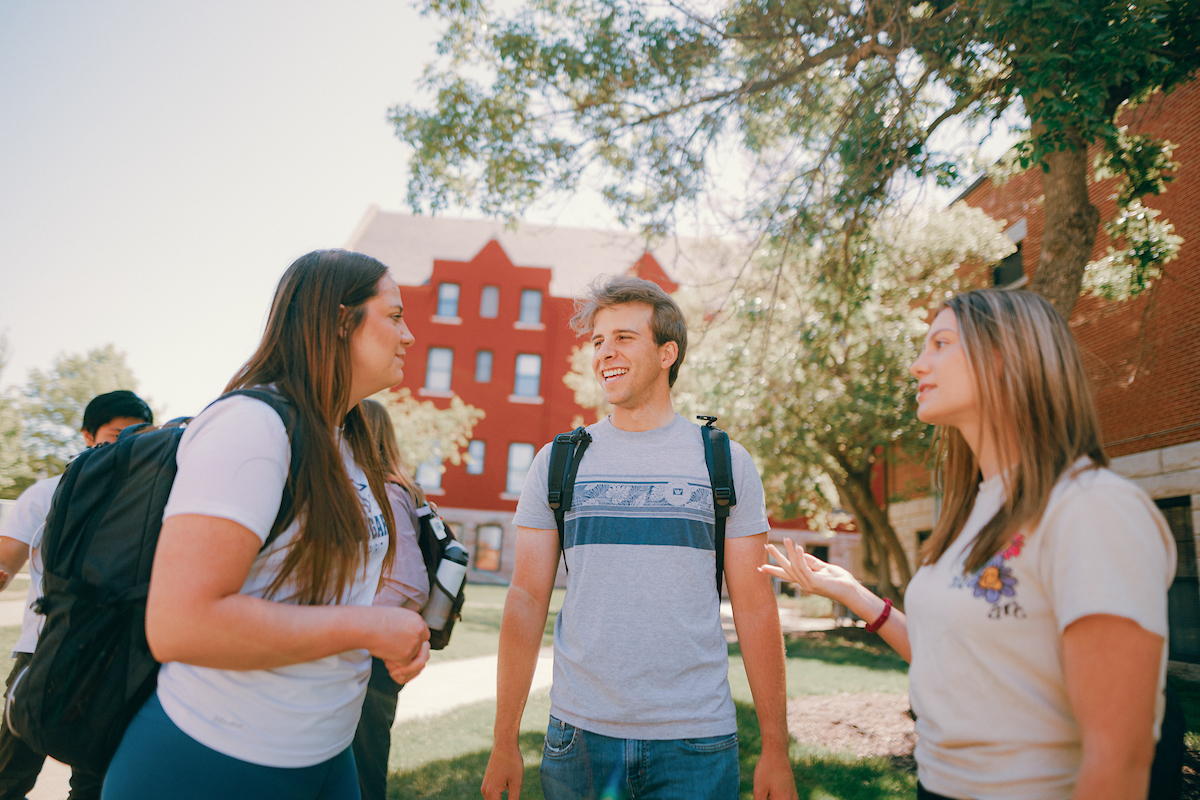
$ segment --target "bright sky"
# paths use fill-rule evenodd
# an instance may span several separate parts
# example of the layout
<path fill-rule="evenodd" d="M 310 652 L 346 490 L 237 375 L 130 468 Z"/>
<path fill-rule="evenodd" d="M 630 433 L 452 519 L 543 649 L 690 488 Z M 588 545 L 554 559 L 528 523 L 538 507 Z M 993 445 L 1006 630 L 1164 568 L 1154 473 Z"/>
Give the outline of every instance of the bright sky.
<path fill-rule="evenodd" d="M 30 367 L 47 369 L 60 351 L 78 353 L 109 343 L 126 352 L 143 394 L 171 415 L 195 413 L 214 397 L 256 345 L 277 278 L 294 258 L 316 248 L 343 245 L 371 203 L 403 210 L 406 152 L 386 121 L 388 107 L 409 99 L 438 32 L 404 0 L 97 0 L 2 0 L 0 14 L 0 333 L 8 333 L 10 363 L 0 378 L 4 385 L 23 383 Z"/>
<path fill-rule="evenodd" d="M 415 84 L 438 33 L 406 0 L 94 0 L 0 0 L 0 333 L 7 333 L 10 359 L 0 385 L 23 383 L 30 368 L 48 369 L 58 352 L 80 353 L 110 343 L 126 353 L 143 395 L 170 416 L 196 413 L 217 394 L 258 343 L 273 287 L 289 262 L 312 249 L 343 245 L 372 202 L 390 210 L 404 210 L 407 149 L 394 136 L 385 116 L 392 104 L 415 100 Z M 578 199 L 544 221 L 595 226 L 598 202 Z"/>

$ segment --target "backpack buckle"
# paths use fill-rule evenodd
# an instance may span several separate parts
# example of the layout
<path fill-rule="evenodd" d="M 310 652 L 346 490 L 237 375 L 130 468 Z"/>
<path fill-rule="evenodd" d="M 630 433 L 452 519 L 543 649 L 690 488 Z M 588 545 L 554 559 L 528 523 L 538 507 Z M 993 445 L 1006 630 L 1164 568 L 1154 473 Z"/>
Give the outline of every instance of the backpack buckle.
<path fill-rule="evenodd" d="M 713 489 L 714 501 L 721 506 L 729 506 L 732 498 L 732 491 L 727 487 L 716 487 Z"/>
<path fill-rule="evenodd" d="M 712 428 L 718 417 L 714 416 L 704 415 L 698 415 L 695 417 L 705 423 L 705 427 Z"/>

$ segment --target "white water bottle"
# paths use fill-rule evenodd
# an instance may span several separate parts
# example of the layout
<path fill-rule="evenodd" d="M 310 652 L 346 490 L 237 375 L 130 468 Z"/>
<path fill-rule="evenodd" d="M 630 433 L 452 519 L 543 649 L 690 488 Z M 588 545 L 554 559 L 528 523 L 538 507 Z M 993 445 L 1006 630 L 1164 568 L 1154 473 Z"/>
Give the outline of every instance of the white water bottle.
<path fill-rule="evenodd" d="M 451 541 L 445 549 L 437 571 L 434 586 L 431 586 L 429 600 L 422 612 L 422 616 L 431 631 L 441 630 L 446 624 L 465 577 L 468 560 L 468 552 L 455 541 Z"/>

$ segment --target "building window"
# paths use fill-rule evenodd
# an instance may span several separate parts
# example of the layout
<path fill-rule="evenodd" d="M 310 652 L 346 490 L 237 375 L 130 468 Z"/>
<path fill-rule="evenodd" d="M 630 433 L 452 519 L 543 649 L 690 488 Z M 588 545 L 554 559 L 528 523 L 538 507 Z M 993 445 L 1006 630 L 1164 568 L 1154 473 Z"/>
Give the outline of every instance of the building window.
<path fill-rule="evenodd" d="M 521 492 L 529 469 L 532 463 L 535 453 L 534 445 L 525 443 L 512 443 L 509 447 L 506 487 L 506 493 L 516 495 Z"/>
<path fill-rule="evenodd" d="M 436 315 L 440 317 L 458 317 L 458 308 L 460 288 L 458 284 L 450 283 L 443 283 L 439 285 L 437 307 Z"/>
<path fill-rule="evenodd" d="M 425 384 L 424 388 L 431 391 L 445 392 L 450 391 L 453 362 L 453 350 L 449 348 L 431 347 L 429 351 Z"/>
<path fill-rule="evenodd" d="M 541 356 L 530 354 L 518 354 L 516 361 L 516 374 L 513 394 L 519 397 L 539 397 L 539 392 L 541 361 Z"/>
<path fill-rule="evenodd" d="M 484 286 L 482 290 L 479 313 L 481 318 L 494 318 L 498 317 L 499 290 L 497 286 Z"/>
<path fill-rule="evenodd" d="M 481 350 L 477 352 L 475 372 L 475 380 L 479 383 L 487 383 L 491 382 L 492 376 L 493 354 L 491 351 Z"/>
<path fill-rule="evenodd" d="M 519 322 L 529 324 L 536 324 L 541 322 L 541 311 L 542 295 L 540 291 L 536 290 L 523 290 L 521 294 Z"/>
<path fill-rule="evenodd" d="M 1016 251 L 1002 260 L 992 269 L 994 286 L 1007 286 L 1020 281 L 1024 276 L 1023 267 L 1022 242 L 1016 242 Z"/>
<path fill-rule="evenodd" d="M 1177 497 L 1160 499 L 1154 501 L 1163 514 L 1174 537 L 1177 551 L 1176 571 L 1174 579 L 1168 591 L 1169 659 L 1176 661 L 1200 663 L 1200 578 L 1198 574 L 1193 521 L 1193 510 L 1190 494 Z"/>
<path fill-rule="evenodd" d="M 496 524 L 479 525 L 476 530 L 476 542 L 474 560 L 474 566 L 475 570 L 494 572 L 500 570 L 500 557 L 503 538 L 503 527 Z"/>
<path fill-rule="evenodd" d="M 440 492 L 442 479 L 442 461 L 440 454 L 436 453 L 418 465 L 414 479 L 419 486 L 427 492 Z"/>
<path fill-rule="evenodd" d="M 486 447 L 485 442 L 481 440 L 473 440 L 468 443 L 466 474 L 478 475 L 483 473 Z"/>

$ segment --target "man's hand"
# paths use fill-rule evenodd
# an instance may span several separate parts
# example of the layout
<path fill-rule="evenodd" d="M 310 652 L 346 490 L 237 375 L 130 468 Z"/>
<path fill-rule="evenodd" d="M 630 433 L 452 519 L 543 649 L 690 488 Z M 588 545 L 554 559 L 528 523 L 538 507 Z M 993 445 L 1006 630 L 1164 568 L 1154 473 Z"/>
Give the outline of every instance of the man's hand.
<path fill-rule="evenodd" d="M 763 751 L 754 772 L 754 781 L 753 796 L 754 800 L 798 800 L 798 795 L 790 761 L 785 753 Z"/>
<path fill-rule="evenodd" d="M 517 800 L 520 796 L 524 772 L 524 765 L 518 743 L 514 741 L 509 745 L 494 747 L 487 765 L 481 791 L 485 800 L 501 800 L 502 793 L 507 790 L 509 800 Z"/>

